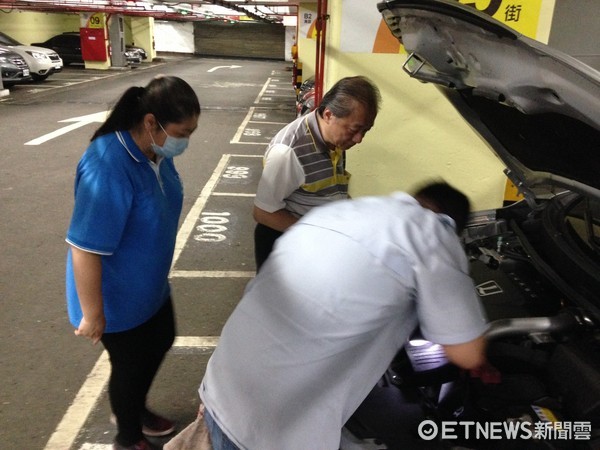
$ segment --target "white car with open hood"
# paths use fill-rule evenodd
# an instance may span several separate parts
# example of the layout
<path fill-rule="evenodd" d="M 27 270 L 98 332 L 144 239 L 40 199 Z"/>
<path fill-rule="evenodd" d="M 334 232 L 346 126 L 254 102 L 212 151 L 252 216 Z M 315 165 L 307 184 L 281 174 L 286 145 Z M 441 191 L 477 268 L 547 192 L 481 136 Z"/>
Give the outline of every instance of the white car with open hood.
<path fill-rule="evenodd" d="M 475 212 L 463 238 L 478 292 L 490 320 L 488 358 L 491 366 L 477 378 L 454 371 L 434 344 L 420 342 L 399 355 L 388 373 L 389 387 L 381 387 L 379 417 L 373 418 L 374 404 L 369 411 L 359 409 L 347 427 L 360 439 L 375 438 L 392 448 L 441 448 L 514 449 L 518 448 L 571 449 L 600 448 L 600 73 L 570 56 L 524 36 L 470 6 L 449 0 L 388 0 L 377 5 L 392 34 L 402 43 L 409 56 L 398 74 L 435 85 L 505 165 L 505 173 L 524 196 L 523 200 L 496 209 Z M 440 430 L 444 423 L 455 423 L 451 439 L 433 439 L 418 433 L 417 425 L 427 417 Z M 499 425 L 501 440 L 489 440 L 489 424 L 514 424 L 517 430 L 517 438 L 509 439 Z M 416 416 L 406 418 L 411 399 L 418 406 Z M 475 439 L 475 427 L 460 426 L 468 423 L 477 424 L 483 432 Z M 397 399 L 398 391 L 404 408 L 392 406 Z"/>

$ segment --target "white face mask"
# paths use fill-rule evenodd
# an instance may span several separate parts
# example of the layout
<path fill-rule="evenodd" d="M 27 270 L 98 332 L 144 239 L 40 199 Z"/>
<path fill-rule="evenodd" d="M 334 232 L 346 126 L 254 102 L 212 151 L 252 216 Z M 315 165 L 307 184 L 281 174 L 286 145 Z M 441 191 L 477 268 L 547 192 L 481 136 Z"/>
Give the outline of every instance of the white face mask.
<path fill-rule="evenodd" d="M 154 153 L 160 156 L 167 158 L 172 158 L 181 154 L 185 151 L 188 146 L 189 142 L 189 138 L 176 138 L 169 135 L 164 129 L 159 122 L 159 125 L 167 137 L 162 147 L 156 144 L 151 133 L 150 136 L 152 140 L 151 146 Z"/>

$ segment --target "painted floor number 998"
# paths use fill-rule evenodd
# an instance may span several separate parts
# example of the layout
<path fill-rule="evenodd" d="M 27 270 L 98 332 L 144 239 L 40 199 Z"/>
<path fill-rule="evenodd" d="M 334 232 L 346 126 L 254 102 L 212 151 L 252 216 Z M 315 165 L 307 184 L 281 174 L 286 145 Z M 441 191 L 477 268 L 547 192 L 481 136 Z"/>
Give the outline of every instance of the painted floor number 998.
<path fill-rule="evenodd" d="M 224 174 L 223 175 L 224 178 L 233 178 L 231 179 L 247 178 L 249 173 L 249 168 L 247 167 L 233 166 L 228 166 Z"/>

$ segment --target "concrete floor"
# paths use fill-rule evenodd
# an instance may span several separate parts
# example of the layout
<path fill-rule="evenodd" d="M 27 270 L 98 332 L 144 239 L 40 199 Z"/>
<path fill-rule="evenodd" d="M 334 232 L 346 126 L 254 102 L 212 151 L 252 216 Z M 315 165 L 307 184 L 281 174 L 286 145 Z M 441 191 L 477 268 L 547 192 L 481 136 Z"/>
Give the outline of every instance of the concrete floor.
<path fill-rule="evenodd" d="M 196 391 L 223 324 L 238 301 L 246 284 L 254 275 L 251 207 L 261 167 L 261 157 L 272 135 L 295 117 L 295 100 L 289 65 L 282 61 L 265 61 L 206 59 L 183 56 L 168 58 L 127 71 L 91 71 L 69 66 L 43 83 L 15 86 L 0 101 L 0 152 L 3 161 L 0 170 L 0 247 L 0 290 L 3 312 L 0 316 L 0 351 L 4 363 L 0 367 L 0 447 L 4 449 L 110 449 L 116 428 L 109 423 L 109 409 L 106 393 L 109 366 L 102 348 L 74 336 L 66 317 L 64 287 L 65 235 L 72 207 L 73 181 L 76 164 L 98 124 L 98 114 L 109 109 L 119 95 L 130 85 L 145 85 L 151 77 L 161 74 L 178 75 L 187 80 L 197 92 L 203 108 L 199 126 L 186 153 L 175 160 L 186 190 L 177 251 L 171 278 L 178 325 L 178 339 L 161 370 L 151 392 L 150 405 L 159 412 L 174 419 L 183 427 L 193 420 L 199 403 Z"/>

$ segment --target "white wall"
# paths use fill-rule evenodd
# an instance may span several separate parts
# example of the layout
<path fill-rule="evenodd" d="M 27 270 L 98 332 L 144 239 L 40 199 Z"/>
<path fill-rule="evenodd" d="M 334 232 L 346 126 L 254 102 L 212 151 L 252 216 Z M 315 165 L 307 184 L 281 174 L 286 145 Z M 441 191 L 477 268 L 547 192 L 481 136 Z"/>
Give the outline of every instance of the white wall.
<path fill-rule="evenodd" d="M 166 52 L 185 53 L 194 54 L 194 31 L 192 22 L 183 22 L 163 21 L 155 20 L 154 24 L 155 42 L 155 48 L 157 52 Z"/>
<path fill-rule="evenodd" d="M 285 26 L 285 61 L 292 61 L 291 50 L 293 44 L 294 44 L 296 37 L 296 26 Z"/>

